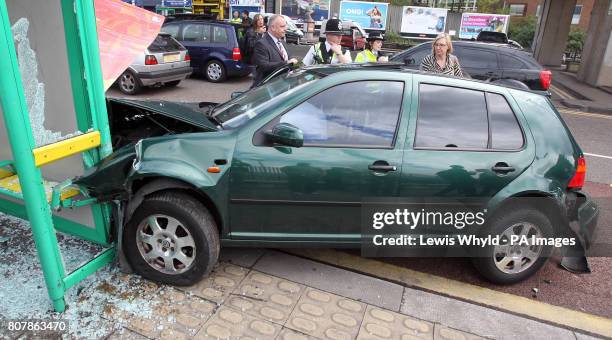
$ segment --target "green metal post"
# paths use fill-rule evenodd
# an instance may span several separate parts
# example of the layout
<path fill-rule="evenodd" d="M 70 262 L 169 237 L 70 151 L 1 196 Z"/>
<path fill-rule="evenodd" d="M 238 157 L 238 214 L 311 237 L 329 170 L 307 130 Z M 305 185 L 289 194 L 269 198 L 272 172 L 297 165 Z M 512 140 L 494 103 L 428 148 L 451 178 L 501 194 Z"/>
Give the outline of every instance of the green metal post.
<path fill-rule="evenodd" d="M 65 308 L 64 296 L 65 290 L 63 278 L 65 274 L 54 229 L 52 223 L 51 212 L 46 200 L 41 172 L 35 165 L 32 150 L 34 145 L 17 59 L 7 8 L 5 0 L 0 0 L 0 71 L 0 102 L 11 148 L 24 198 L 27 203 L 26 207 L 48 292 L 56 311 L 63 312 Z"/>

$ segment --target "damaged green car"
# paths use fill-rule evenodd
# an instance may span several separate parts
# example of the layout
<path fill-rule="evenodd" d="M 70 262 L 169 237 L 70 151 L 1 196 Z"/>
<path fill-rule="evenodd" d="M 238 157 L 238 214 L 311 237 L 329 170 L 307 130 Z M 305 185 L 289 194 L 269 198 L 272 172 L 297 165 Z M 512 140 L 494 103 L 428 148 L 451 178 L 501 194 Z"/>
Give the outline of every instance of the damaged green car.
<path fill-rule="evenodd" d="M 598 208 L 582 189 L 587 169 L 582 152 L 549 100 L 531 92 L 475 81 L 394 69 L 371 69 L 360 65 L 308 67 L 277 77 L 220 105 L 188 106 L 165 102 L 143 102 L 113 99 L 107 102 L 116 152 L 76 181 L 100 201 L 116 201 L 115 235 L 129 264 L 139 274 L 154 281 L 189 286 L 211 271 L 218 258 L 221 246 L 306 247 L 360 247 L 362 243 L 361 209 L 364 199 L 419 197 L 485 197 L 487 212 L 486 233 L 508 237 L 515 235 L 550 237 L 572 236 L 579 239 L 572 257 L 563 262 L 573 270 L 588 270 L 583 251 L 589 247 L 598 216 Z M 513 283 L 529 277 L 543 265 L 553 249 L 545 245 L 518 246 L 490 245 L 473 262 L 486 279 L 499 283 Z M 542 198 L 535 204 L 522 203 L 522 198 Z"/>

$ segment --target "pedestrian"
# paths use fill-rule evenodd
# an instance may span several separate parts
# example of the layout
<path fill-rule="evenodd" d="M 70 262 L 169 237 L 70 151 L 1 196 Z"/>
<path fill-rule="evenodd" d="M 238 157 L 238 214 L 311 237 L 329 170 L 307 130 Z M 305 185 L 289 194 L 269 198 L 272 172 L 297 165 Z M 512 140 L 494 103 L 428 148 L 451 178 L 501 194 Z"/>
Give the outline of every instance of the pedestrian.
<path fill-rule="evenodd" d="M 317 64 L 327 64 L 348 63 L 352 62 L 350 51 L 342 47 L 340 44 L 342 36 L 342 22 L 338 19 L 332 18 L 327 21 L 325 28 L 325 41 L 314 44 L 308 51 L 303 60 L 303 64 L 307 66 Z"/>
<path fill-rule="evenodd" d="M 245 33 L 252 25 L 252 20 L 249 16 L 249 11 L 247 10 L 243 10 L 242 13 L 242 25 L 244 29 Z"/>
<path fill-rule="evenodd" d="M 260 14 L 256 14 L 253 19 L 251 27 L 249 27 L 246 33 L 245 42 L 245 61 L 250 64 L 254 51 L 255 43 L 264 36 L 267 30 L 264 24 L 264 17 Z"/>
<path fill-rule="evenodd" d="M 289 58 L 287 46 L 283 40 L 287 26 L 285 19 L 280 15 L 275 14 L 270 17 L 268 21 L 268 29 L 266 34 L 255 43 L 254 51 L 252 59 L 253 63 L 256 67 L 256 75 L 252 87 L 257 86 L 257 84 L 279 67 L 289 64 L 297 64 L 298 60 L 294 58 Z"/>
<path fill-rule="evenodd" d="M 432 44 L 432 54 L 424 57 L 420 65 L 420 70 L 430 72 L 456 76 L 461 77 L 466 77 L 461 68 L 458 58 L 452 54 L 453 50 L 452 43 L 449 35 L 445 33 L 441 33 L 435 38 Z"/>
<path fill-rule="evenodd" d="M 388 58 L 382 55 L 380 51 L 382 47 L 384 39 L 383 35 L 379 31 L 374 31 L 369 34 L 367 39 L 366 48 L 356 56 L 355 62 L 361 63 L 374 62 L 387 62 Z"/>
<path fill-rule="evenodd" d="M 231 23 L 240 24 L 242 23 L 242 20 L 240 16 L 240 12 L 236 10 L 234 10 L 232 15 L 232 19 L 230 19 L 230 21 Z"/>

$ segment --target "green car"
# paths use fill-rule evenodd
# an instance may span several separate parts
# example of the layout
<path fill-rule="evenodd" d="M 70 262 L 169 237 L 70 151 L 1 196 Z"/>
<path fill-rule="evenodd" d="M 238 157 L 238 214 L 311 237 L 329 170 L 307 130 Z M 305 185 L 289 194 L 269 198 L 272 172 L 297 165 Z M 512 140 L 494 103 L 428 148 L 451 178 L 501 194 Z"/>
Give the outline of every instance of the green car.
<path fill-rule="evenodd" d="M 414 72 L 354 65 L 310 67 L 273 77 L 264 84 L 219 105 L 205 105 L 205 110 L 167 102 L 149 102 L 114 99 L 108 101 L 111 129 L 117 151 L 77 181 L 101 201 L 116 201 L 116 235 L 128 264 L 140 275 L 159 282 L 190 286 L 209 273 L 217 261 L 221 246 L 360 248 L 364 245 L 364 205 L 369 201 L 407 199 L 433 200 L 481 198 L 487 221 L 474 232 L 502 238 L 503 243 L 481 246 L 472 261 L 486 278 L 497 283 L 514 283 L 529 277 L 541 267 L 556 246 L 550 244 L 510 245 L 507 240 L 515 236 L 536 236 L 546 239 L 572 237 L 576 244 L 564 244 L 564 266 L 576 270 L 589 270 L 583 252 L 590 247 L 599 209 L 582 189 L 587 171 L 582 152 L 549 99 L 533 93 L 477 81 Z M 429 228 L 413 230 L 421 238 L 433 237 L 439 232 Z M 451 231 L 450 239 L 462 233 Z"/>

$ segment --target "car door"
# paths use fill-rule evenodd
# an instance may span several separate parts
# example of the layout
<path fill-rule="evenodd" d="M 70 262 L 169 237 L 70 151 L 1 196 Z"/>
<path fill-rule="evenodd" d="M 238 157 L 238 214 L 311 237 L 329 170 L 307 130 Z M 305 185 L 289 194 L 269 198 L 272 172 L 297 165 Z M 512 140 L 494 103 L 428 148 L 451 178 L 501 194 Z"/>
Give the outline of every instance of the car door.
<path fill-rule="evenodd" d="M 197 71 L 202 71 L 205 65 L 210 50 L 211 34 L 211 27 L 207 24 L 186 22 L 183 25 L 182 33 L 180 42 L 188 49 L 191 59 L 191 66 Z"/>
<path fill-rule="evenodd" d="M 413 102 L 409 134 L 406 153 L 404 157 L 400 187 L 400 196 L 407 198 L 417 198 L 434 201 L 470 198 L 488 200 L 502 190 L 526 169 L 532 162 L 535 156 L 533 142 L 524 125 L 518 118 L 518 108 L 511 97 L 504 93 L 487 91 L 486 84 L 475 84 L 476 88 L 468 86 L 465 81 L 455 82 L 422 75 L 415 75 Z"/>
<path fill-rule="evenodd" d="M 252 138 L 247 138 L 237 144 L 232 165 L 230 189 L 230 210 L 231 238 L 238 239 L 291 241 L 342 242 L 358 243 L 360 236 L 360 204 L 365 197 L 397 197 L 405 133 L 398 133 L 406 124 L 400 126 L 405 89 L 410 88 L 411 82 L 383 80 L 343 82 L 328 87 L 271 119 L 258 129 Z M 301 129 L 304 135 L 304 145 L 300 147 L 275 146 L 261 141 L 264 132 L 269 130 L 279 123 L 289 123 Z"/>
<path fill-rule="evenodd" d="M 456 46 L 453 53 L 458 57 L 462 69 L 468 73 L 472 79 L 487 80 L 493 81 L 501 78 L 502 74 L 499 65 L 497 53 L 491 49 L 460 46 Z"/>

